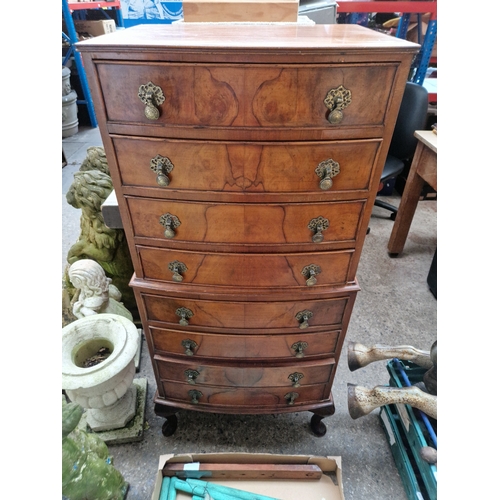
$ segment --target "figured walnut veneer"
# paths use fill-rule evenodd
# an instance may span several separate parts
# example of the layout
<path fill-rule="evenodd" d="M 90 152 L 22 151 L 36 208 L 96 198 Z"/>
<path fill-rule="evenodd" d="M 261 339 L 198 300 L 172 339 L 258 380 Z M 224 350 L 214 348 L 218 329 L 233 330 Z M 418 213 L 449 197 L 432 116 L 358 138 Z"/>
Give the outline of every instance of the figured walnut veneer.
<path fill-rule="evenodd" d="M 210 25 L 182 23 L 174 25 L 139 26 L 79 43 L 96 107 L 96 112 L 135 271 L 131 284 L 136 296 L 156 379 L 155 412 L 167 418 L 163 431 L 166 436 L 175 431 L 178 409 L 225 413 L 314 412 L 310 423 L 314 433 L 321 436 L 327 431 L 322 419 L 335 411 L 331 389 L 357 292 L 356 272 L 371 212 L 409 69 L 418 45 L 353 25 Z"/>

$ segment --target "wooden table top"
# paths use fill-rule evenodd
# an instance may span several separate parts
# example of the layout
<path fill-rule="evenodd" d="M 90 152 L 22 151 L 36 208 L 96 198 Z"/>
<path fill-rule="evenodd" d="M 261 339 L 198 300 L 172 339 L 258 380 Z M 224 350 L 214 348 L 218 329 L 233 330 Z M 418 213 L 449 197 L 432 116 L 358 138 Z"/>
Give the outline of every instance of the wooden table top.
<path fill-rule="evenodd" d="M 427 146 L 433 151 L 437 154 L 437 134 L 436 134 L 432 131 L 424 130 L 420 130 L 422 131 L 415 131 L 414 135 Z"/>

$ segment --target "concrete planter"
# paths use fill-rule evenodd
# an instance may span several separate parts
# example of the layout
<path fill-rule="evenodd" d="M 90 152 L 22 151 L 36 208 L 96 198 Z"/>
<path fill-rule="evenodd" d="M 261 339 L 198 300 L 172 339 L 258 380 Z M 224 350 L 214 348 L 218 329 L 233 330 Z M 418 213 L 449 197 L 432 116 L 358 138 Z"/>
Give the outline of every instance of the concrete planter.
<path fill-rule="evenodd" d="M 135 371 L 134 359 L 139 343 L 139 333 L 133 322 L 122 316 L 111 314 L 97 314 L 79 319 L 63 328 L 62 333 L 62 386 L 70 400 L 87 409 L 87 423 L 93 431 L 109 430 L 122 428 L 136 415 L 136 388 L 133 382 Z M 85 361 L 95 356 L 102 347 L 109 349 L 111 353 L 104 361 L 89 367 L 85 367 Z"/>

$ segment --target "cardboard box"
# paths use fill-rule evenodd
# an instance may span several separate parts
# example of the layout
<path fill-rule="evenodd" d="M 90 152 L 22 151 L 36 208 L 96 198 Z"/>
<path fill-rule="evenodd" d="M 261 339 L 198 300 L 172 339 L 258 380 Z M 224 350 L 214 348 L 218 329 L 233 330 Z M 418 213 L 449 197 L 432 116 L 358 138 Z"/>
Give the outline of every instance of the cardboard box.
<path fill-rule="evenodd" d="M 216 453 L 196 454 L 166 455 L 160 456 L 156 482 L 151 500 L 159 500 L 163 479 L 163 471 L 167 464 L 182 464 L 184 475 L 220 485 L 266 496 L 286 500 L 344 500 L 341 470 L 341 458 L 300 455 L 287 455 L 236 453 Z M 255 479 L 251 480 L 241 479 L 210 479 L 207 471 L 201 472 L 199 464 L 265 464 L 274 465 L 278 464 L 295 465 L 317 465 L 322 472 L 320 479 Z M 187 493 L 178 492 L 176 500 L 187 500 L 193 497 Z"/>
<path fill-rule="evenodd" d="M 233 0 L 183 0 L 183 14 L 185 22 L 297 22 L 298 16 L 299 0 L 243 0 L 239 1 Z"/>
<path fill-rule="evenodd" d="M 78 20 L 74 22 L 76 31 L 80 36 L 85 33 L 93 36 L 97 36 L 114 32 L 116 31 L 116 24 L 114 20 Z"/>
<path fill-rule="evenodd" d="M 426 32 L 427 32 L 428 24 L 425 19 L 427 18 L 424 15 L 421 24 L 421 42 L 418 41 L 418 23 L 410 23 L 407 30 L 407 34 L 406 39 L 415 43 L 423 43 Z M 434 43 L 431 55 L 432 58 L 437 58 L 437 35 Z"/>

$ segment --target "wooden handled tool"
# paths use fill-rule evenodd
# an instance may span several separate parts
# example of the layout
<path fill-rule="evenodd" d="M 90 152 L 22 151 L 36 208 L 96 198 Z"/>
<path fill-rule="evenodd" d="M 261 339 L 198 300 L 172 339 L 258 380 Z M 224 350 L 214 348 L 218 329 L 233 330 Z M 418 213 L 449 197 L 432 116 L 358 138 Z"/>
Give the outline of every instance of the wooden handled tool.
<path fill-rule="evenodd" d="M 213 463 L 198 463 L 196 469 L 184 467 L 193 464 L 175 463 L 167 463 L 163 468 L 163 477 L 192 478 L 239 479 L 243 480 L 260 479 L 306 479 L 317 480 L 321 478 L 322 474 L 320 467 L 316 465 L 300 464 L 255 464 Z"/>

